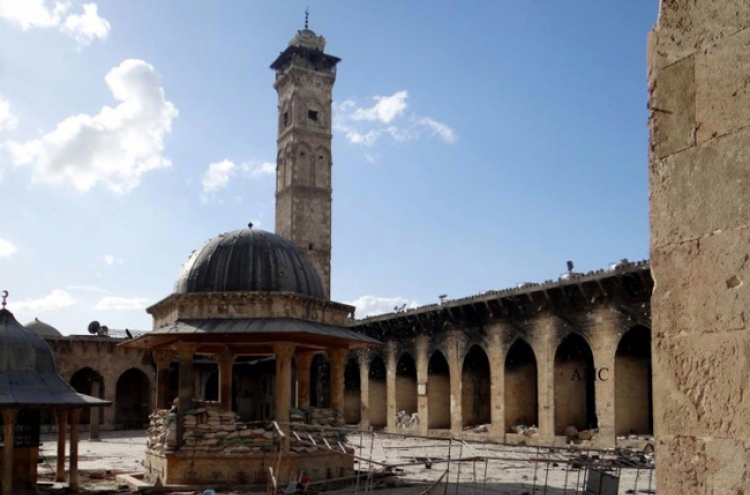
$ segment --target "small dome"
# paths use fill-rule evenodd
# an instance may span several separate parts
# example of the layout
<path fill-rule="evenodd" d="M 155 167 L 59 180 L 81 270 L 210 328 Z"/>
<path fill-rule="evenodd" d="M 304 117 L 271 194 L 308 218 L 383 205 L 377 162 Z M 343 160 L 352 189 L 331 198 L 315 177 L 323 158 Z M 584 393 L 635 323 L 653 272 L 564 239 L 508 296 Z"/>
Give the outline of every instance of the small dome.
<path fill-rule="evenodd" d="M 40 319 L 36 318 L 34 320 L 24 325 L 27 329 L 36 334 L 42 337 L 58 337 L 62 336 L 61 332 L 52 326 L 39 320 Z"/>
<path fill-rule="evenodd" d="M 0 312 L 0 373 L 19 372 L 52 373 L 56 373 L 55 361 L 52 351 L 46 342 L 38 335 L 28 330 L 17 322 L 10 311 L 3 308 Z"/>
<path fill-rule="evenodd" d="M 283 292 L 292 292 L 319 299 L 326 299 L 321 279 L 307 256 L 292 242 L 275 234 L 255 229 L 241 229 L 221 235 L 208 241 L 201 247 L 194 251 L 182 267 L 174 288 L 175 293 L 254 291 Z"/>

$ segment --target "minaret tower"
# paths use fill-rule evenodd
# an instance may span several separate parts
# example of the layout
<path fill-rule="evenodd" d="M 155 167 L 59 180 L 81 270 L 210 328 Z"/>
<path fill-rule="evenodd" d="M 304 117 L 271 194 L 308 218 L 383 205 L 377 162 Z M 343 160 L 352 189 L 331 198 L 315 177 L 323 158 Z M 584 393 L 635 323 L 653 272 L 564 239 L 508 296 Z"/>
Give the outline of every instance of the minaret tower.
<path fill-rule="evenodd" d="M 332 198 L 331 177 L 332 161 L 331 148 L 332 90 L 336 75 L 336 66 L 340 59 L 324 53 L 325 39 L 309 29 L 306 12 L 305 29 L 298 31 L 287 47 L 270 66 L 277 72 L 274 86 L 278 94 L 277 177 L 276 185 L 276 233 L 290 240 L 306 252 L 321 277 L 327 298 L 330 298 L 331 234 L 331 210 Z"/>

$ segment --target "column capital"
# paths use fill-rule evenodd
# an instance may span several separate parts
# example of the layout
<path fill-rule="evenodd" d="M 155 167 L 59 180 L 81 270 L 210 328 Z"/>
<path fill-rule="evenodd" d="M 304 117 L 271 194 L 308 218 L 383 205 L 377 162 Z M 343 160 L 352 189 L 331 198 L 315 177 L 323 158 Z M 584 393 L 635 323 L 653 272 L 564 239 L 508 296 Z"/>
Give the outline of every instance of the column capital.
<path fill-rule="evenodd" d="M 347 352 L 349 352 L 345 349 L 330 349 L 325 352 L 331 365 L 334 365 L 334 360 L 338 364 L 344 365 L 342 364 L 346 361 Z"/>
<path fill-rule="evenodd" d="M 12 408 L 2 408 L 2 414 L 3 420 L 5 424 L 14 424 L 18 414 L 18 409 Z"/>
<path fill-rule="evenodd" d="M 152 354 L 153 359 L 159 370 L 164 370 L 169 368 L 174 358 L 175 354 L 171 351 L 154 351 Z"/>
<path fill-rule="evenodd" d="M 236 356 L 232 352 L 229 346 L 224 346 L 223 350 L 218 354 L 214 355 L 215 360 L 220 363 L 231 364 L 235 361 Z"/>
<path fill-rule="evenodd" d="M 290 359 L 294 355 L 295 345 L 288 343 L 274 343 L 273 346 L 273 352 L 277 359 Z"/>
<path fill-rule="evenodd" d="M 179 342 L 177 345 L 177 352 L 181 360 L 182 359 L 192 359 L 196 352 L 199 345 L 197 343 L 187 342 Z"/>

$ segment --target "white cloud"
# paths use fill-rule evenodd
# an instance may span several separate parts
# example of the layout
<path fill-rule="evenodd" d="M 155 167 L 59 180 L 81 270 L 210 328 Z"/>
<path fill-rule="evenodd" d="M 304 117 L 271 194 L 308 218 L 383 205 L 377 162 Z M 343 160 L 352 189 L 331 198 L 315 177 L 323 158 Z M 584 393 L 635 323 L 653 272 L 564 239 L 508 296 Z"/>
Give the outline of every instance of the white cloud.
<path fill-rule="evenodd" d="M 396 311 L 396 308 L 414 308 L 418 306 L 417 301 L 408 299 L 401 297 L 380 297 L 365 295 L 355 300 L 345 303 L 356 307 L 355 314 L 357 318 L 362 318 Z"/>
<path fill-rule="evenodd" d="M 354 100 L 348 99 L 334 107 L 334 129 L 342 133 L 349 143 L 372 147 L 382 136 L 389 136 L 397 142 L 402 142 L 420 139 L 425 133 L 430 136 L 435 136 L 447 143 L 454 143 L 457 139 L 454 131 L 447 125 L 429 117 L 420 116 L 413 114 L 406 116 L 408 92 L 402 89 L 389 96 L 373 96 L 374 104 L 368 107 L 361 107 Z"/>
<path fill-rule="evenodd" d="M 112 266 L 116 264 L 122 264 L 123 260 L 120 258 L 110 254 L 106 254 L 101 257 L 101 259 L 106 265 Z"/>
<path fill-rule="evenodd" d="M 16 116 L 11 112 L 10 108 L 10 104 L 8 100 L 0 93 L 0 131 L 7 130 L 11 130 L 15 128 L 18 124 L 18 120 Z"/>
<path fill-rule="evenodd" d="M 73 285 L 65 287 L 67 290 L 82 291 L 99 293 L 104 294 L 108 294 L 110 292 L 97 286 L 87 285 Z"/>
<path fill-rule="evenodd" d="M 59 123 L 55 129 L 39 139 L 23 143 L 9 143 L 8 147 L 15 165 L 32 165 L 32 181 L 71 185 L 80 191 L 86 191 L 99 184 L 116 193 L 125 193 L 137 186 L 145 173 L 156 169 L 170 166 L 171 162 L 163 154 L 163 137 L 171 131 L 171 123 L 178 113 L 173 104 L 167 101 L 154 67 L 142 60 L 128 59 L 106 74 L 105 80 L 115 99 L 121 103 L 115 107 L 105 106 L 94 116 L 83 114 L 72 116 Z"/>
<path fill-rule="evenodd" d="M 232 161 L 226 159 L 222 161 L 210 164 L 205 172 L 201 182 L 202 186 L 201 202 L 207 202 L 212 199 L 219 190 L 226 188 L 229 184 L 232 178 L 238 175 L 244 178 L 257 178 L 267 175 L 275 174 L 276 169 L 276 165 L 270 162 L 256 163 L 243 163 L 238 166 Z"/>
<path fill-rule="evenodd" d="M 29 0 L 1 0 L 0 5 L 0 18 L 17 26 L 25 31 L 34 28 L 58 28 L 62 33 L 74 38 L 80 47 L 86 46 L 96 39 L 104 40 L 111 30 L 110 22 L 98 15 L 98 6 L 94 3 L 87 3 L 82 6 L 82 14 L 74 14 L 66 15 L 71 6 L 71 2 L 67 1 Z"/>
<path fill-rule="evenodd" d="M 9 241 L 4 239 L 0 238 L 0 258 L 7 257 L 11 256 L 17 252 L 16 246 Z"/>
<path fill-rule="evenodd" d="M 102 299 L 96 304 L 95 309 L 98 310 L 139 310 L 145 308 L 148 302 L 148 298 L 135 297 L 129 298 L 110 296 Z"/>
<path fill-rule="evenodd" d="M 17 313 L 32 316 L 48 311 L 57 310 L 73 305 L 77 301 L 67 292 L 60 289 L 56 289 L 51 291 L 48 295 L 38 299 L 28 299 L 17 301 L 9 300 L 8 305 L 11 310 Z"/>
<path fill-rule="evenodd" d="M 110 23 L 98 15 L 98 7 L 95 3 L 83 4 L 83 15 L 71 15 L 66 18 L 60 29 L 63 33 L 73 37 L 81 47 L 89 45 L 95 39 L 103 40 L 107 37 L 111 29 Z"/>

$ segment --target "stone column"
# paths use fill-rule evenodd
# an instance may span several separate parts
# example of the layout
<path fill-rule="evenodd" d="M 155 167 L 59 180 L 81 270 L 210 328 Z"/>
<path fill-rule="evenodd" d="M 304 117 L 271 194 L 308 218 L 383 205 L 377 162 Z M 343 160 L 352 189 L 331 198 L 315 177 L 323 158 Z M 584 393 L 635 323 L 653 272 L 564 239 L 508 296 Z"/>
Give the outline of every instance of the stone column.
<path fill-rule="evenodd" d="M 533 323 L 534 329 L 534 338 L 531 343 L 534 352 L 537 358 L 537 368 L 539 431 L 539 442 L 551 444 L 555 437 L 554 400 L 554 360 L 557 343 L 554 339 L 555 329 L 555 318 L 548 315 L 542 315 L 537 317 Z"/>
<path fill-rule="evenodd" d="M 650 236 L 651 270 L 655 283 L 651 301 L 653 316 L 653 387 L 657 485 L 660 495 L 696 493 L 725 494 L 746 492 L 750 473 L 746 443 L 750 429 L 748 394 L 750 387 L 750 262 L 750 156 L 750 91 L 750 4 L 745 0 L 724 0 L 720 2 L 696 2 L 689 0 L 661 1 L 658 21 L 648 39 L 648 79 L 650 119 Z"/>
<path fill-rule="evenodd" d="M 182 342 L 178 344 L 179 368 L 178 411 L 177 422 L 177 445 L 176 450 L 180 449 L 182 442 L 184 428 L 184 424 L 183 420 L 185 412 L 191 408 L 195 393 L 194 356 L 197 349 L 197 345 L 192 343 L 184 343 Z"/>
<path fill-rule="evenodd" d="M 386 387 L 387 415 L 387 431 L 395 432 L 397 428 L 396 419 L 397 408 L 396 399 L 396 372 L 397 360 L 396 351 L 397 353 L 396 343 L 389 340 L 386 344 Z"/>
<path fill-rule="evenodd" d="M 295 355 L 297 367 L 298 395 L 298 403 L 299 407 L 308 407 L 310 404 L 310 371 L 313 354 L 309 353 L 300 353 Z"/>
<path fill-rule="evenodd" d="M 347 351 L 343 349 L 334 349 L 327 351 L 330 367 L 330 394 L 331 392 L 330 404 L 330 408 L 343 414 L 344 410 L 344 374 Z"/>
<path fill-rule="evenodd" d="M 494 440 L 504 442 L 505 434 L 504 382 L 505 380 L 505 354 L 507 350 L 503 345 L 503 334 L 510 330 L 498 324 L 490 328 L 487 348 L 488 358 L 490 365 L 491 424 L 490 437 Z"/>
<path fill-rule="evenodd" d="M 232 383 L 233 367 L 235 358 L 228 347 L 225 347 L 224 351 L 218 356 L 219 376 L 219 400 L 221 408 L 227 411 L 232 410 Z"/>
<path fill-rule="evenodd" d="M 73 492 L 79 492 L 78 456 L 78 447 L 79 439 L 78 430 L 80 418 L 82 411 L 81 407 L 71 410 L 70 419 L 70 433 L 69 476 L 69 489 Z"/>
<path fill-rule="evenodd" d="M 15 425 L 18 409 L 3 409 L 2 413 L 4 424 L 4 438 L 3 461 L 2 486 L 2 495 L 13 495 L 13 489 L 14 439 Z"/>
<path fill-rule="evenodd" d="M 427 436 L 428 432 L 428 428 L 429 402 L 427 393 L 428 381 L 429 350 L 430 340 L 428 336 L 424 335 L 419 335 L 416 340 L 416 357 L 417 379 L 417 403 L 419 420 L 418 429 L 418 434 Z"/>
<path fill-rule="evenodd" d="M 289 444 L 289 433 L 290 429 L 288 424 L 290 423 L 291 395 L 292 359 L 295 348 L 293 344 L 280 343 L 273 346 L 276 363 L 275 390 L 275 419 L 279 424 L 280 428 L 286 433 L 286 438 L 284 444 L 284 451 L 288 450 Z"/>
<path fill-rule="evenodd" d="M 463 378 L 462 367 L 462 349 L 460 344 L 460 340 L 456 334 L 449 335 L 445 343 L 446 357 L 449 365 L 450 373 L 450 398 L 451 420 L 451 435 L 457 438 L 462 435 L 463 428 L 462 405 L 462 382 Z"/>
<path fill-rule="evenodd" d="M 154 351 L 153 358 L 157 368 L 157 381 L 155 403 L 157 409 L 169 409 L 172 405 L 170 398 L 170 367 L 174 358 L 174 353 L 167 351 Z"/>
<path fill-rule="evenodd" d="M 592 333 L 592 351 L 594 360 L 595 386 L 595 403 L 599 432 L 596 439 L 598 444 L 603 447 L 612 447 L 616 446 L 615 423 L 615 355 L 618 339 L 619 316 L 609 311 L 598 310 L 594 317 L 596 327 Z"/>
<path fill-rule="evenodd" d="M 366 355 L 363 352 L 358 358 L 360 377 L 360 407 L 361 411 L 360 426 L 360 430 L 368 430 L 370 426 L 369 387 L 369 365 L 370 361 Z"/>
<path fill-rule="evenodd" d="M 89 441 L 99 441 L 100 439 L 99 425 L 100 413 L 100 408 L 96 407 L 96 408 L 93 407 L 89 409 L 90 424 L 89 427 Z M 100 398 L 101 392 L 101 378 L 98 377 L 92 381 L 91 388 L 91 394 L 93 397 Z"/>
<path fill-rule="evenodd" d="M 59 409 L 56 411 L 57 421 L 58 439 L 57 448 L 57 457 L 56 476 L 55 481 L 60 482 L 64 482 L 66 478 L 65 473 L 65 462 L 66 442 L 68 418 L 68 411 L 65 409 Z"/>

